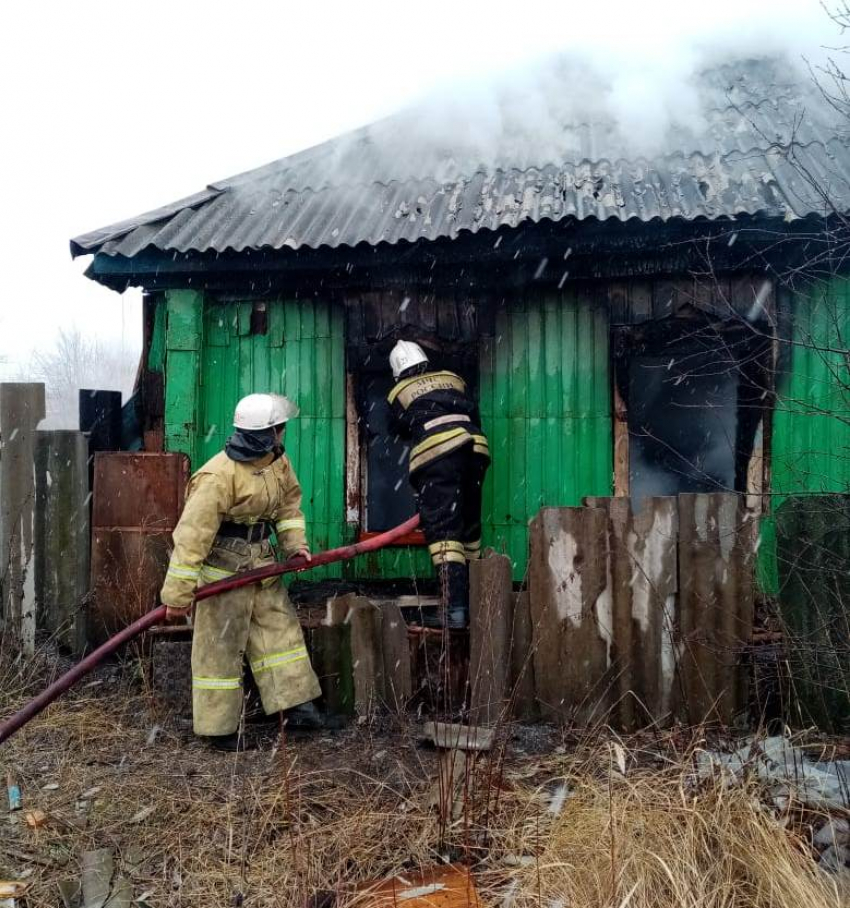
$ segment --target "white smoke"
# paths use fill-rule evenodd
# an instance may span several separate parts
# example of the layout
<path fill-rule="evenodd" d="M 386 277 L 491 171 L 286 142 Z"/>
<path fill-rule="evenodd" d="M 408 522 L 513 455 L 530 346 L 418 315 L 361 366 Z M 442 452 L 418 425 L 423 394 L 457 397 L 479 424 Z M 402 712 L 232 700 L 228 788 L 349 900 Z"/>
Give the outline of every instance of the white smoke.
<path fill-rule="evenodd" d="M 381 156 L 389 179 L 431 176 L 446 180 L 473 167 L 522 167 L 614 156 L 631 157 L 650 156 L 669 147 L 672 132 L 684 146 L 706 131 L 706 98 L 702 96 L 701 73 L 708 68 L 743 59 L 781 59 L 781 72 L 794 71 L 800 81 L 810 80 L 807 61 L 822 66 L 829 52 L 824 46 L 839 40 L 835 25 L 817 0 L 795 0 L 791 3 L 762 0 L 719 0 L 701 5 L 669 2 L 614 4 L 569 6 L 549 25 L 561 31 L 559 40 L 547 40 L 546 55 L 514 61 L 510 67 L 482 76 L 457 77 L 401 113 L 368 129 L 375 153 Z M 350 149 L 343 144 L 337 148 L 337 161 L 342 169 L 350 169 Z M 543 23 L 510 26 L 542 28 Z"/>

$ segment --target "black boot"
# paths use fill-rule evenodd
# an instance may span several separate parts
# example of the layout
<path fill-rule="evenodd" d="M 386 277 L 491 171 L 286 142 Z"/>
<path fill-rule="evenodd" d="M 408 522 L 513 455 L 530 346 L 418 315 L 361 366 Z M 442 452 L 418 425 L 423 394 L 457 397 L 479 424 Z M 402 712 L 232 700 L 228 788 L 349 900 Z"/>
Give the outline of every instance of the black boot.
<path fill-rule="evenodd" d="M 319 730 L 325 728 L 326 723 L 323 716 L 311 700 L 283 711 L 282 716 L 282 724 L 286 729 L 311 730 Z"/>
<path fill-rule="evenodd" d="M 442 611 L 444 627 L 448 629 L 463 629 L 469 626 L 469 575 L 467 563 L 449 562 L 440 566 L 439 575 L 441 590 Z"/>
<path fill-rule="evenodd" d="M 212 749 L 223 752 L 242 752 L 255 749 L 255 744 L 247 742 L 244 736 L 240 736 L 238 732 L 224 735 L 207 736 L 207 740 Z"/>

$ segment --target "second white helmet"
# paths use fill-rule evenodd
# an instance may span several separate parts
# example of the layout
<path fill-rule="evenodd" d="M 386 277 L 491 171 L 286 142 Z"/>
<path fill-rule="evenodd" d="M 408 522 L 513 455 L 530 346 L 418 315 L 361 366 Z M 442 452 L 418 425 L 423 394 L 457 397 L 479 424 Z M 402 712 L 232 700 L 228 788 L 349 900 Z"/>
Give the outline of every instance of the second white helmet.
<path fill-rule="evenodd" d="M 257 431 L 270 428 L 284 423 L 298 415 L 299 409 L 295 404 L 283 395 L 260 393 L 255 393 L 242 398 L 238 403 L 235 410 L 233 423 L 236 428 Z"/>
<path fill-rule="evenodd" d="M 389 360 L 394 379 L 398 379 L 399 375 L 409 368 L 419 364 L 428 362 L 428 358 L 421 346 L 414 342 L 399 340 L 394 347 L 390 354 Z"/>

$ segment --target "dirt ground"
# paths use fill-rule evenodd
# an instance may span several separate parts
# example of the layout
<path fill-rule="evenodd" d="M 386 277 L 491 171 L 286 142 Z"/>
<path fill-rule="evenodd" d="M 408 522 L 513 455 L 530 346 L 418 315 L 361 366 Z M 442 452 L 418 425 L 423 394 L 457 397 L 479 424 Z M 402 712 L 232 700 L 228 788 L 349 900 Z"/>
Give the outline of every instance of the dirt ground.
<path fill-rule="evenodd" d="M 754 793 L 694 788 L 688 763 L 699 738 L 685 729 L 621 741 L 608 733 L 592 739 L 542 725 L 499 729 L 496 746 L 465 774 L 452 816 L 443 823 L 436 805 L 437 752 L 422 745 L 417 718 L 383 717 L 332 733 L 294 734 L 279 743 L 274 725 L 249 728 L 263 746 L 243 755 L 211 752 L 184 724 L 161 712 L 131 661 L 124 669 L 108 668 L 31 723 L 0 750 L 0 772 L 19 784 L 24 802 L 20 811 L 0 810 L 0 878 L 29 883 L 25 904 L 31 908 L 61 905 L 60 883 L 78 881 L 83 853 L 106 847 L 115 854 L 116 873 L 137 906 L 307 906 L 354 903 L 358 884 L 449 860 L 470 867 L 484 905 L 631 908 L 676 906 L 844 908 L 850 903 L 813 866 L 805 830 L 766 810 L 754 810 Z M 22 679 L 10 669 L 0 673 L 0 715 L 9 714 L 46 680 L 44 670 Z M 777 866 L 754 870 L 767 852 Z"/>

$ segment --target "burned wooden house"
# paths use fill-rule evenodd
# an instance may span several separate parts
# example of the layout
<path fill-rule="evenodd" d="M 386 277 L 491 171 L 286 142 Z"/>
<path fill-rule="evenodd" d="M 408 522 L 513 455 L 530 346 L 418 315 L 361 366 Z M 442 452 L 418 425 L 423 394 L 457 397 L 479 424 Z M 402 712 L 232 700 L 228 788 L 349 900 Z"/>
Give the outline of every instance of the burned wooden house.
<path fill-rule="evenodd" d="M 844 213 L 850 206 L 848 122 L 813 81 L 779 60 L 725 64 L 701 76 L 702 129 L 672 129 L 658 154 L 636 157 L 614 123 L 564 123 L 561 155 L 492 166 L 438 149 L 414 129 L 415 115 L 405 113 L 208 187 L 186 199 L 73 239 L 72 254 L 93 256 L 86 276 L 120 292 L 131 286 L 144 289 L 144 359 L 138 387 L 144 451 L 185 451 L 194 468 L 222 447 L 237 398 L 257 389 L 284 392 L 302 407 L 286 441 L 302 482 L 313 546 L 322 549 L 394 526 L 414 510 L 399 443 L 386 430 L 387 352 L 398 337 L 418 340 L 437 362 L 461 372 L 475 389 L 494 458 L 485 489 L 484 544 L 510 556 L 515 583 L 528 573 L 529 523 L 543 507 L 577 506 L 590 496 L 631 496 L 634 501 L 683 493 L 734 492 L 746 495 L 762 519 L 761 574 L 767 589 L 778 584 L 771 514 L 782 495 L 848 491 L 846 330 L 850 303 L 843 267 Z M 430 576 L 429 561 L 419 538 L 327 571 L 324 579 L 368 580 Z"/>

